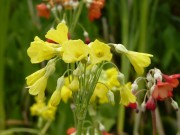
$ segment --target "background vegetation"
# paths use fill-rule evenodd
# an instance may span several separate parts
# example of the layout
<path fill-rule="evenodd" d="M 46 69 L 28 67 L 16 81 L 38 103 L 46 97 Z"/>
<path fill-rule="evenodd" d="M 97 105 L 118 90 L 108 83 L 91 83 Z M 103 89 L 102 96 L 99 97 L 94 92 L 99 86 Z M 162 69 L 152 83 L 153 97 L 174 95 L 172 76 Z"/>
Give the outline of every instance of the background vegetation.
<path fill-rule="evenodd" d="M 86 28 L 89 33 L 91 41 L 98 38 L 107 42 L 121 43 L 127 46 L 128 49 L 150 53 L 154 55 L 150 68 L 158 67 L 162 72 L 167 74 L 180 73 L 180 0 L 174 0 L 106 0 L 105 7 L 102 12 L 102 18 L 91 23 L 87 17 L 87 9 L 84 8 L 79 21 Z M 53 17 L 48 20 L 38 17 L 34 6 L 42 1 L 40 0 L 0 0 L 0 130 L 8 129 L 16 127 L 36 127 L 37 118 L 30 116 L 29 108 L 35 100 L 29 95 L 25 85 L 25 77 L 40 68 L 43 65 L 32 65 L 27 55 L 26 51 L 36 34 L 43 39 L 46 32 L 50 27 L 53 21 Z M 145 135 L 151 134 L 151 121 L 149 112 L 147 111 L 140 116 L 135 114 L 134 110 L 125 109 L 117 104 L 113 106 L 106 104 L 98 106 L 97 117 L 101 120 L 108 130 L 115 134 L 123 132 L 130 135 L 139 132 L 140 135 L 147 134 Z M 167 134 L 165 135 L 180 133 L 180 112 L 173 111 L 168 102 L 163 103 L 159 103 L 158 129 L 160 135 Z M 61 103 L 58 109 L 57 115 L 55 120 L 51 126 L 48 132 L 51 135 L 59 135 L 60 133 L 64 135 L 66 130 L 73 125 L 73 119 L 71 110 L 69 106 L 63 103 Z M 127 80 L 132 81 L 135 77 L 134 71 L 125 58 L 120 59 L 117 55 L 114 60 L 119 66 L 122 72 L 127 76 Z M 51 88 L 55 85 L 55 81 L 56 76 L 53 76 L 48 84 L 47 93 L 51 93 Z M 180 86 L 174 92 L 175 98 L 180 105 Z M 83 38 L 81 29 L 77 27 L 76 31 L 77 37 Z M 57 68 L 60 74 L 64 70 L 64 66 L 62 64 Z M 19 132 L 14 135 L 21 135 Z"/>

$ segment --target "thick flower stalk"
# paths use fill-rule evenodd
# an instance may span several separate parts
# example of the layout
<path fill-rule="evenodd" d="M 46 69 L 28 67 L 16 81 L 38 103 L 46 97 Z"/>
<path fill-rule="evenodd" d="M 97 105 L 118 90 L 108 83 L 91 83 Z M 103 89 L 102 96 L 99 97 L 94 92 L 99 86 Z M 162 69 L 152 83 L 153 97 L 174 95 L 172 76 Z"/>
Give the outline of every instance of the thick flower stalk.
<path fill-rule="evenodd" d="M 77 135 L 81 135 L 84 129 L 83 125 L 85 120 L 89 104 L 93 102 L 105 103 L 109 102 L 114 104 L 114 91 L 119 91 L 120 99 L 120 103 L 125 106 L 129 106 L 135 109 L 136 101 L 136 95 L 133 93 L 131 83 L 124 83 L 124 76 L 115 65 L 111 61 L 113 55 L 111 52 L 111 44 L 107 44 L 100 41 L 96 39 L 95 41 L 88 44 L 79 39 L 68 39 L 68 27 L 64 21 L 59 23 L 56 29 L 50 29 L 45 36 L 52 43 L 39 39 L 37 36 L 31 44 L 27 51 L 32 63 L 39 63 L 43 61 L 48 60 L 47 65 L 26 78 L 29 91 L 30 95 L 38 96 L 37 99 L 36 104 L 32 106 L 31 111 L 33 115 L 37 115 L 42 117 L 48 120 L 48 115 L 51 116 L 49 119 L 53 119 L 55 114 L 56 109 L 61 100 L 67 102 L 69 98 L 73 103 L 74 107 L 73 111 L 75 115 L 75 120 L 77 124 L 75 126 Z M 62 76 L 61 74 L 57 81 L 57 85 L 49 100 L 47 106 L 44 102 L 45 92 L 47 82 L 50 75 L 54 74 L 55 70 L 55 66 L 59 60 L 64 61 L 67 65 L 67 69 Z M 115 49 L 118 53 L 120 52 L 128 57 L 138 73 L 143 73 L 145 67 L 147 67 L 150 63 L 150 58 L 152 55 L 148 54 L 140 53 L 129 51 L 123 51 L 118 49 L 118 46 L 114 45 Z M 103 67 L 109 65 L 110 68 L 105 70 Z M 174 84 L 174 80 L 172 83 Z"/>

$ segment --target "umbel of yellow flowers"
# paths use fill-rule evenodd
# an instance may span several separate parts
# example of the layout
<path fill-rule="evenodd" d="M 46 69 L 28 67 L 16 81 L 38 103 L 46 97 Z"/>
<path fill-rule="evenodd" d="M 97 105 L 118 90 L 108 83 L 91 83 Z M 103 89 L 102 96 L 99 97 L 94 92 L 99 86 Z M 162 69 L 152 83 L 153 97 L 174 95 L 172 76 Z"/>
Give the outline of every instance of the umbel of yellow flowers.
<path fill-rule="evenodd" d="M 89 102 L 93 102 L 97 101 L 101 103 L 112 102 L 113 104 L 114 100 L 113 91 L 118 90 L 120 93 L 121 100 L 120 103 L 126 106 L 131 103 L 135 103 L 136 99 L 131 90 L 131 83 L 125 84 L 124 82 L 124 78 L 123 74 L 119 72 L 118 68 L 111 62 L 112 57 L 111 48 L 112 45 L 115 47 L 116 52 L 124 54 L 128 57 L 135 70 L 138 74 L 142 74 L 144 72 L 144 68 L 148 66 L 151 62 L 150 58 L 152 55 L 144 53 L 140 53 L 132 51 L 127 50 L 123 45 L 119 44 L 108 44 L 102 42 L 96 39 L 95 41 L 90 43 L 87 46 L 83 41 L 79 39 L 75 40 L 68 40 L 68 28 L 65 23 L 66 22 L 62 22 L 54 29 L 50 29 L 45 36 L 47 38 L 53 41 L 53 43 L 46 42 L 37 37 L 33 41 L 27 51 L 32 63 L 39 63 L 48 60 L 47 64 L 45 67 L 26 77 L 28 88 L 31 95 L 37 96 L 37 102 L 32 108 L 32 113 L 38 115 L 45 116 L 49 113 L 54 114 L 55 110 L 57 110 L 52 107 L 57 107 L 61 100 L 62 99 L 65 103 L 71 97 L 77 106 L 75 111 L 78 112 L 84 105 L 88 106 Z M 44 95 L 48 79 L 55 71 L 55 67 L 58 60 L 63 60 L 69 67 L 62 76 L 58 79 L 56 88 L 51 97 L 49 101 L 47 107 L 44 103 Z M 110 64 L 116 67 L 105 70 L 103 68 L 105 64 Z M 46 112 L 42 113 L 43 111 L 38 112 L 37 108 L 48 108 Z M 67 72 L 69 76 L 65 76 Z"/>

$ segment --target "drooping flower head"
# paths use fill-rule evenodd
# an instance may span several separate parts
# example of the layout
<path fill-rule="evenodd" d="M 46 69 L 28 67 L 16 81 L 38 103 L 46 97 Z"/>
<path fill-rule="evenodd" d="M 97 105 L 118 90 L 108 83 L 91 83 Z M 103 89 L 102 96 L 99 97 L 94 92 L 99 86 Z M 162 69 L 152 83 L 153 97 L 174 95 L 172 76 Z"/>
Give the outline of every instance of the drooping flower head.
<path fill-rule="evenodd" d="M 126 85 L 121 86 L 120 91 L 120 96 L 121 98 L 120 103 L 124 105 L 125 106 L 127 106 L 131 103 L 135 103 L 136 102 L 136 98 L 134 94 L 132 93 L 131 88 L 131 83 L 127 83 Z"/>

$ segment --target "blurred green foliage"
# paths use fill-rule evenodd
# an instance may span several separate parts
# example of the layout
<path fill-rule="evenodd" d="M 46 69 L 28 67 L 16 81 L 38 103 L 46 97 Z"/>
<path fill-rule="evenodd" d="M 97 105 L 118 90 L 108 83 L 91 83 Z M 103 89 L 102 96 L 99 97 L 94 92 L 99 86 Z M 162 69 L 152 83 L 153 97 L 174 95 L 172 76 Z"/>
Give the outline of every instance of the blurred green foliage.
<path fill-rule="evenodd" d="M 14 127 L 36 127 L 37 119 L 31 116 L 30 117 L 29 108 L 35 100 L 29 95 L 25 85 L 25 77 L 38 69 L 43 65 L 32 65 L 27 55 L 26 51 L 36 34 L 43 39 L 46 32 L 51 26 L 53 18 L 47 20 L 43 18 L 39 18 L 36 13 L 35 6 L 42 1 L 40 0 L 33 1 L 31 0 L 1 0 L 0 5 L 0 68 L 0 130 L 5 125 L 7 129 Z M 169 74 L 174 73 L 179 73 L 180 71 L 180 4 L 179 0 L 159 0 L 156 9 L 153 9 L 152 4 L 148 5 L 151 10 L 147 17 L 148 18 L 151 16 L 154 21 L 147 21 L 147 36 L 148 38 L 145 47 L 148 52 L 154 55 L 153 61 L 151 67 L 155 66 L 162 70 L 162 72 Z M 87 10 L 85 7 L 79 20 L 89 33 L 91 41 L 92 40 L 99 38 L 108 42 L 112 42 L 119 43 L 123 42 L 122 27 L 123 16 L 122 15 L 123 8 L 125 8 L 119 0 L 107 0 L 102 13 L 102 18 L 93 22 L 90 22 L 87 17 Z M 59 106 L 55 121 L 54 121 L 49 130 L 49 134 L 54 135 L 64 134 L 68 128 L 73 126 L 73 116 L 68 102 L 68 106 L 62 102 Z M 102 121 L 107 129 L 115 133 L 116 132 L 117 112 L 118 103 L 114 106 L 107 104 L 98 106 L 98 113 L 97 115 L 98 119 Z M 176 124 L 176 119 L 174 116 L 174 112 L 169 109 L 170 104 L 160 104 L 160 112 L 164 125 L 166 134 L 175 134 L 177 130 Z M 134 121 L 134 112 L 131 110 L 127 110 L 125 117 L 125 132 L 131 135 Z M 52 92 L 56 83 L 55 80 L 65 70 L 66 64 L 57 66 L 57 76 L 55 75 L 51 77 L 48 83 L 47 94 Z M 151 124 L 149 118 L 149 112 L 143 115 L 143 119 L 140 125 L 140 133 L 148 135 L 151 131 Z M 130 20 L 136 19 L 137 24 L 131 25 L 131 30 L 140 28 L 134 28 L 139 23 L 137 14 L 132 11 L 130 18 Z M 81 28 L 77 26 L 76 31 L 76 36 L 83 39 L 83 32 Z M 175 90 L 176 100 L 180 101 L 179 91 Z M 136 40 L 131 40 L 131 31 L 129 31 L 130 35 L 129 34 L 130 41 L 138 43 Z M 141 7 L 136 6 L 138 12 L 141 13 Z M 120 59 L 115 57 L 115 61 L 120 63 Z M 132 49 L 138 50 L 138 45 Z M 170 126 L 172 130 L 168 130 Z M 137 1 L 137 4 L 142 1 Z M 135 76 L 131 74 L 132 78 Z"/>

